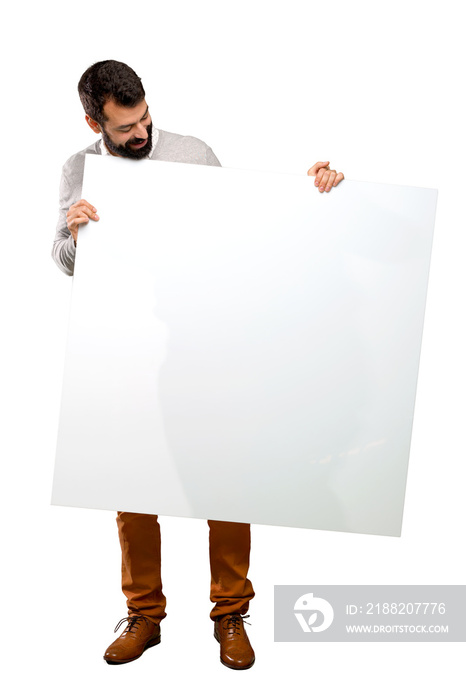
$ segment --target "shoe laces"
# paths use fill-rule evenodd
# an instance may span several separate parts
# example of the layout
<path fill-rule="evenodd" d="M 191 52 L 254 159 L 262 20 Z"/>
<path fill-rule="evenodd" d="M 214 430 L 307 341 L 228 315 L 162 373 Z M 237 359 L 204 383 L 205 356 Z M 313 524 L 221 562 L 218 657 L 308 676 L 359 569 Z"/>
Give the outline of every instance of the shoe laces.
<path fill-rule="evenodd" d="M 243 616 L 240 614 L 232 614 L 230 615 L 226 615 L 223 621 L 223 629 L 229 630 L 234 634 L 241 635 L 240 629 L 241 625 L 241 621 L 243 621 L 251 616 L 247 615 Z M 250 623 L 246 622 L 246 624 L 252 624 Z"/>
<path fill-rule="evenodd" d="M 138 624 L 142 621 L 149 621 L 144 616 L 140 615 L 135 616 L 133 615 L 121 619 L 115 628 L 114 633 L 118 632 L 117 631 L 123 623 L 123 622 L 128 621 L 128 625 L 124 632 L 130 632 L 134 628 L 136 628 Z"/>

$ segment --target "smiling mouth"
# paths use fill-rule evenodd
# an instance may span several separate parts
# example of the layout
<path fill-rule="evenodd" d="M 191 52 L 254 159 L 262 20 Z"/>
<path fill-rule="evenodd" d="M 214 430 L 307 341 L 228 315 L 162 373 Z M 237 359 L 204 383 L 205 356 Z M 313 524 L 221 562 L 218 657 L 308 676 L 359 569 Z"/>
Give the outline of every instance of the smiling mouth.
<path fill-rule="evenodd" d="M 137 149 L 141 148 L 147 144 L 148 139 L 146 139 L 139 143 L 134 143 L 128 144 L 133 148 Z"/>

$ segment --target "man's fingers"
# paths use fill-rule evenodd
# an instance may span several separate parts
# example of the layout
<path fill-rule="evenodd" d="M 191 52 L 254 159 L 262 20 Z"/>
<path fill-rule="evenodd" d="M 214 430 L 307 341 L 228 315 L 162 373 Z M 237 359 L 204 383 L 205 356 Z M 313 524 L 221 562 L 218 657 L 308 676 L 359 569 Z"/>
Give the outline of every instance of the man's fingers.
<path fill-rule="evenodd" d="M 97 211 L 95 207 L 86 200 L 84 199 L 82 199 L 77 202 L 73 204 L 71 208 L 76 207 L 83 206 L 87 207 L 95 212 L 96 211 Z"/>
<path fill-rule="evenodd" d="M 82 212 L 72 212 L 70 211 L 67 216 L 67 224 L 69 228 L 77 222 L 81 223 L 85 221 L 88 223 L 89 219 L 88 215 Z"/>
<path fill-rule="evenodd" d="M 318 162 L 311 167 L 308 171 L 307 175 L 313 176 L 317 174 L 318 170 L 329 165 L 329 161 L 324 161 L 326 162 Z"/>
<path fill-rule="evenodd" d="M 82 214 L 80 213 L 87 215 L 89 218 L 98 219 L 98 215 L 96 213 L 97 210 L 95 208 L 85 205 L 81 205 L 77 207 L 71 207 L 69 211 L 72 215 Z"/>
<path fill-rule="evenodd" d="M 68 212 L 81 211 L 86 211 L 90 215 L 97 211 L 96 207 L 95 207 L 86 200 L 82 199 L 72 204 Z"/>
<path fill-rule="evenodd" d="M 92 209 L 91 211 L 89 208 L 84 208 L 80 211 L 83 211 L 81 212 L 94 220 L 98 220 L 99 218 L 98 213 L 97 215 L 96 210 Z"/>
<path fill-rule="evenodd" d="M 68 212 L 68 215 L 73 217 L 81 215 L 85 215 L 90 218 L 96 220 L 100 219 L 96 212 L 96 209 L 90 205 L 77 203 L 71 207 Z"/>
<path fill-rule="evenodd" d="M 67 224 L 68 228 L 71 232 L 75 231 L 77 233 L 78 226 L 81 224 L 85 224 L 88 223 L 89 219 L 87 216 L 82 216 L 78 217 L 74 217 L 68 221 L 67 219 Z"/>
<path fill-rule="evenodd" d="M 326 167 L 322 167 L 317 170 L 316 175 L 315 183 L 313 183 L 317 186 L 321 183 L 323 176 L 329 171 L 328 166 Z"/>
<path fill-rule="evenodd" d="M 336 176 L 336 171 L 329 171 L 328 174 L 328 178 L 325 187 L 325 189 L 328 193 L 332 187 L 334 183 Z"/>
<path fill-rule="evenodd" d="M 71 223 L 75 225 L 78 225 L 82 223 L 88 223 L 89 219 L 89 218 L 87 215 L 83 214 L 82 216 L 76 217 L 73 219 Z"/>
<path fill-rule="evenodd" d="M 321 192 L 324 190 L 327 184 L 330 175 L 332 171 L 331 171 L 327 169 L 320 169 L 317 175 L 315 183 L 317 187 L 318 185 Z"/>
<path fill-rule="evenodd" d="M 329 162 L 330 161 L 327 161 L 323 162 L 318 162 L 315 164 L 309 169 L 307 174 L 311 176 L 315 176 L 318 172 L 319 170 L 328 166 Z"/>
<path fill-rule="evenodd" d="M 76 244 L 78 233 L 78 228 L 80 224 L 87 224 L 91 218 L 96 221 L 100 220 L 97 214 L 97 209 L 85 199 L 81 199 L 69 208 L 66 218 L 67 226 Z"/>
<path fill-rule="evenodd" d="M 344 178 L 343 172 L 337 173 L 337 171 L 329 168 L 329 161 L 317 163 L 309 169 L 307 174 L 315 177 L 314 185 L 319 188 L 320 193 L 325 191 L 328 192 L 334 187 L 338 185 Z"/>

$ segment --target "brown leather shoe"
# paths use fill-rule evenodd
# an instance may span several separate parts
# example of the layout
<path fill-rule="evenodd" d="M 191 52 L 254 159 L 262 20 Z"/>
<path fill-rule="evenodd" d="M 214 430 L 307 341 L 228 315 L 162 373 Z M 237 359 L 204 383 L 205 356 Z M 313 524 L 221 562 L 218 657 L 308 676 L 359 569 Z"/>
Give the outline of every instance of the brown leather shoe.
<path fill-rule="evenodd" d="M 122 619 L 115 628 L 114 632 L 116 632 L 122 623 L 128 619 L 128 624 L 123 633 L 107 649 L 103 658 L 109 664 L 121 664 L 130 662 L 138 658 L 143 654 L 145 650 L 160 643 L 160 625 L 154 623 L 147 618 L 141 615 L 133 615 Z"/>
<path fill-rule="evenodd" d="M 217 618 L 214 622 L 214 636 L 220 644 L 220 661 L 227 667 L 237 670 L 248 669 L 254 664 L 255 656 L 247 635 L 243 625 L 243 617 L 239 614 L 227 614 Z"/>

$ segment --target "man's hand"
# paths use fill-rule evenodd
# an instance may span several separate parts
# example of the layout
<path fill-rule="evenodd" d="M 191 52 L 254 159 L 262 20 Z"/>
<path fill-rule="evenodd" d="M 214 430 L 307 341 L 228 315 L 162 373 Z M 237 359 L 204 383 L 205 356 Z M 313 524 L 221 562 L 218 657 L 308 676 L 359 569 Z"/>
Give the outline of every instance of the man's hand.
<path fill-rule="evenodd" d="M 66 222 L 67 220 L 67 226 L 71 234 L 76 246 L 79 224 L 83 224 L 88 223 L 89 219 L 91 218 L 96 221 L 100 219 L 96 212 L 96 208 L 85 200 L 81 199 L 70 207 L 67 213 Z"/>
<path fill-rule="evenodd" d="M 344 177 L 343 173 L 337 173 L 337 171 L 329 169 L 329 161 L 318 162 L 309 169 L 307 173 L 310 176 L 315 176 L 315 180 L 314 184 L 319 187 L 319 192 L 329 192 L 331 188 L 337 186 Z"/>

